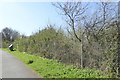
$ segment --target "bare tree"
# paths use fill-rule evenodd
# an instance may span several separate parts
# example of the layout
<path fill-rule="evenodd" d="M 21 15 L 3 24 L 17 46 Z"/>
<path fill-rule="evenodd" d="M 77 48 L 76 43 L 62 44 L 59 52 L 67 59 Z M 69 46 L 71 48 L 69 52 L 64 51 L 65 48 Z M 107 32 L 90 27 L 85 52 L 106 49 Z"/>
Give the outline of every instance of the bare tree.
<path fill-rule="evenodd" d="M 8 44 L 9 45 L 15 41 L 20 35 L 21 34 L 17 31 L 10 28 L 6 28 L 8 27 L 4 28 L 1 32 L 2 38 L 3 43 L 2 41 L 2 47 L 6 48 L 7 46 L 8 48 Z"/>
<path fill-rule="evenodd" d="M 12 42 L 20 35 L 18 31 L 17 33 L 17 31 L 10 28 L 7 28 L 7 27 L 3 29 L 1 33 L 2 33 L 2 38 L 11 42 Z"/>
<path fill-rule="evenodd" d="M 95 5 L 95 10 L 93 14 L 88 15 L 88 12 L 86 15 L 87 9 L 88 5 L 82 5 L 82 3 L 80 2 L 67 2 L 63 3 L 58 3 L 52 4 L 56 7 L 60 10 L 61 10 L 62 15 L 66 16 L 65 17 L 65 20 L 69 26 L 69 28 L 67 31 L 76 38 L 79 42 L 81 46 L 80 48 L 81 50 L 81 54 L 80 63 L 82 68 L 84 65 L 92 67 L 95 66 L 100 69 L 103 70 L 109 67 L 110 65 L 107 64 L 112 63 L 113 55 L 115 53 L 113 49 L 115 47 L 116 43 L 116 37 L 117 33 L 116 32 L 117 26 L 115 23 L 117 11 L 116 12 L 116 7 L 115 3 L 105 2 L 100 2 Z M 80 31 L 79 32 L 82 35 L 78 34 L 78 33 L 78 29 L 81 29 L 81 27 L 83 28 L 84 26 L 84 30 Z M 88 56 L 86 60 L 84 56 Z M 84 55 L 83 54 L 84 52 Z"/>
<path fill-rule="evenodd" d="M 60 10 L 61 10 L 62 15 L 66 16 L 65 17 L 65 19 L 66 23 L 70 26 L 68 27 L 73 31 L 69 31 L 69 30 L 68 28 L 68 32 L 72 35 L 80 42 L 81 46 L 81 49 L 80 47 L 81 51 L 81 68 L 83 68 L 83 59 L 82 44 L 82 37 L 83 33 L 80 34 L 82 35 L 78 35 L 77 32 L 80 27 L 82 20 L 85 15 L 84 14 L 87 9 L 87 5 L 85 5 L 83 6 L 81 2 L 65 2 L 63 3 L 54 3 L 53 5 L 59 9 Z"/>
<path fill-rule="evenodd" d="M 98 7 L 97 9 L 99 10 L 95 12 L 96 13 L 92 15 L 90 19 L 86 19 L 84 20 L 84 24 L 86 28 L 87 40 L 89 41 L 90 45 L 94 45 L 93 44 L 90 37 L 93 37 L 94 39 L 102 49 L 103 50 L 99 53 L 101 53 L 101 58 L 102 56 L 101 60 L 105 60 L 106 58 L 106 61 L 108 56 L 109 58 L 108 62 L 109 61 L 111 61 L 112 62 L 112 66 L 111 69 L 113 66 L 115 70 L 115 74 L 116 73 L 118 74 L 120 69 L 118 68 L 119 66 L 118 67 L 119 63 L 119 58 L 118 60 L 119 54 L 118 56 L 119 52 L 118 50 L 117 54 L 116 53 L 115 51 L 110 54 L 111 50 L 113 50 L 116 44 L 116 43 L 118 39 L 118 46 L 119 44 L 119 36 L 117 40 L 116 35 L 118 35 L 117 33 L 117 28 L 118 30 L 119 31 L 118 27 L 119 28 L 118 22 L 116 25 L 117 13 L 117 8 L 116 3 L 104 2 L 99 2 L 101 3 L 97 3 Z M 116 55 L 118 55 L 115 58 L 115 60 L 118 62 L 113 61 L 113 62 L 112 61 L 113 60 L 115 55 Z M 115 66 L 117 63 L 117 67 Z M 111 32 L 109 31 L 112 30 Z M 107 53 L 106 55 L 104 54 Z M 107 64 L 106 67 L 108 66 Z M 114 32 L 115 30 L 116 32 Z M 92 49 L 94 49 L 93 47 Z"/>

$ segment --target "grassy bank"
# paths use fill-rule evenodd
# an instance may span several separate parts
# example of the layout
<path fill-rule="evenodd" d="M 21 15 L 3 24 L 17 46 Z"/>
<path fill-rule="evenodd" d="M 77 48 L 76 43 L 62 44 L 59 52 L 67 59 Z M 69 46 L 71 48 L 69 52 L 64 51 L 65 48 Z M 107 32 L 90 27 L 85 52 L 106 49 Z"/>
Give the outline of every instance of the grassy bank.
<path fill-rule="evenodd" d="M 79 69 L 72 66 L 63 64 L 58 62 L 57 61 L 48 59 L 33 55 L 28 54 L 24 52 L 14 51 L 12 51 L 12 52 L 7 49 L 3 49 L 3 50 L 8 52 L 18 58 L 22 61 L 28 66 L 38 73 L 39 75 L 45 78 L 107 78 L 109 77 L 108 74 L 106 74 L 101 71 L 93 69 Z M 33 63 L 30 63 L 30 61 L 33 61 Z"/>

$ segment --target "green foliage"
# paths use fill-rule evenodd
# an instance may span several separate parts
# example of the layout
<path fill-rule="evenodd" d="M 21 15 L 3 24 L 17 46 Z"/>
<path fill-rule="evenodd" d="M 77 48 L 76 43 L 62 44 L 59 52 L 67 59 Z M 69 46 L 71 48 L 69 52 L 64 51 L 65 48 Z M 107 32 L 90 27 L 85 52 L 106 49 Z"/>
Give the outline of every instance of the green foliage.
<path fill-rule="evenodd" d="M 72 64 L 70 63 L 77 64 L 75 63 L 79 64 L 78 59 L 79 61 L 79 55 L 76 50 L 73 51 L 73 46 L 74 46 L 72 41 L 69 40 L 69 38 L 67 38 L 64 34 L 63 30 L 57 30 L 50 25 L 50 26 L 38 32 L 37 32 L 29 37 L 25 37 L 16 39 L 14 43 L 15 47 L 18 50 L 22 52 L 27 52 L 31 54 L 37 55 L 50 59 L 55 59 L 61 62 L 67 63 L 68 64 Z M 74 47 L 74 49 L 78 49 L 77 47 Z"/>
<path fill-rule="evenodd" d="M 20 51 L 23 52 L 27 52 L 27 53 L 43 57 L 44 58 L 56 60 L 63 63 L 67 64 L 71 64 L 79 68 L 80 66 L 81 68 L 81 52 L 83 55 L 82 54 L 83 60 L 83 67 L 86 68 L 95 68 L 103 71 L 107 73 L 108 72 L 112 73 L 111 72 L 112 68 L 116 69 L 116 67 L 114 67 L 115 63 L 113 61 L 114 55 L 116 52 L 117 43 L 116 39 L 117 35 L 116 30 L 116 26 L 110 26 L 110 27 L 99 32 L 99 34 L 93 34 L 93 32 L 91 31 L 87 32 L 87 31 L 81 36 L 79 32 L 82 32 L 83 30 L 78 31 L 78 33 L 77 33 L 82 39 L 82 43 L 79 42 L 75 37 L 67 34 L 61 29 L 58 30 L 54 28 L 54 27 L 50 25 L 50 26 L 42 30 L 40 30 L 32 35 L 27 37 L 28 36 L 22 36 L 16 39 L 14 43 L 15 48 Z M 93 31 L 96 33 L 97 33 L 97 31 Z M 82 53 L 81 51 L 82 49 Z M 82 47 L 81 45 L 82 44 Z"/>
<path fill-rule="evenodd" d="M 104 73 L 101 71 L 94 69 L 84 68 L 86 69 L 80 69 L 75 67 L 71 65 L 66 65 L 55 60 L 45 58 L 33 55 L 28 54 L 24 52 L 15 51 L 13 52 L 9 51 L 5 49 L 7 51 L 24 62 L 25 63 L 30 67 L 36 71 L 39 75 L 45 78 L 107 78 L 111 77 L 109 75 Z M 30 64 L 28 64 L 29 60 L 33 60 L 34 62 Z"/>
<path fill-rule="evenodd" d="M 28 43 L 28 38 L 17 38 L 14 43 L 16 49 L 20 50 L 18 51 L 23 51 L 23 52 L 27 51 Z"/>

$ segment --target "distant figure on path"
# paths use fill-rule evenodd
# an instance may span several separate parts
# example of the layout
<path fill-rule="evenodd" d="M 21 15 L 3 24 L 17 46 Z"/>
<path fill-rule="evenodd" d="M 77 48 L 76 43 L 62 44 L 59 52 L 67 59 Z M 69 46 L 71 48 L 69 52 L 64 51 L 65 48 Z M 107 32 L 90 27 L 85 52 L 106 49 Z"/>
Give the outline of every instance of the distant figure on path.
<path fill-rule="evenodd" d="M 14 51 L 13 48 L 13 44 L 10 44 L 9 47 L 10 50 L 13 51 Z"/>

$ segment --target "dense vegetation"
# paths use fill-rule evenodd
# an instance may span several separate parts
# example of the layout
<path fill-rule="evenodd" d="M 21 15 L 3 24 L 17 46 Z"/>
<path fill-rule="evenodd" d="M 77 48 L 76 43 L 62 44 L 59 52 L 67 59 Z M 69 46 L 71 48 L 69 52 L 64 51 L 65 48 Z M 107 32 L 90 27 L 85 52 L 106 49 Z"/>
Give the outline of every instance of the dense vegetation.
<path fill-rule="evenodd" d="M 16 51 L 12 52 L 7 49 L 3 49 L 6 51 L 10 53 L 21 60 L 30 67 L 38 73 L 41 77 L 48 78 L 109 78 L 110 76 L 110 74 L 107 74 L 107 75 L 101 71 L 94 69 L 79 69 L 71 65 L 67 65 L 63 64 L 51 59 L 44 58 L 37 56 L 31 55 L 24 52 L 23 53 L 18 51 Z M 34 63 L 28 64 L 31 59 L 33 62 Z"/>
<path fill-rule="evenodd" d="M 21 52 L 27 52 L 27 53 L 39 56 L 50 59 L 56 60 L 63 63 L 76 66 L 78 68 L 80 68 L 80 53 L 79 48 L 80 48 L 79 44 L 77 40 L 71 40 L 73 39 L 69 36 L 71 35 L 67 36 L 66 36 L 64 32 L 61 30 L 56 30 L 56 29 L 52 27 L 48 27 L 28 37 L 27 36 L 19 37 L 13 42 L 14 46 L 15 49 L 20 51 Z M 95 53 L 90 52 L 92 53 L 90 54 L 84 53 L 84 65 L 85 69 L 87 68 L 91 69 L 90 70 L 94 68 L 95 69 L 103 70 L 104 73 L 108 73 L 107 74 L 112 72 L 111 69 L 112 64 L 113 54 L 114 46 L 111 47 L 111 53 L 106 52 L 106 53 L 103 54 L 96 51 L 98 50 L 96 49 L 93 50 L 97 52 Z M 16 52 L 12 52 L 17 54 L 13 54 L 15 55 L 20 58 L 21 58 L 21 56 L 25 58 L 28 62 L 29 59 L 28 54 L 25 54 L 23 55 Z M 85 43 L 85 44 L 83 44 L 85 49 L 87 50 L 86 52 L 90 50 L 88 49 L 91 48 L 93 47 L 91 46 L 88 48 L 86 47 L 90 46 Z M 37 64 L 33 66 L 33 68 L 37 67 L 41 70 L 42 68 L 40 69 L 40 63 L 38 66 Z M 49 76 L 47 77 L 56 77 L 54 76 L 53 76 L 51 72 Z M 94 73 L 90 75 L 87 76 L 89 77 L 93 77 Z M 38 57 L 35 57 L 35 61 L 37 59 Z M 82 75 L 79 75 L 75 77 L 79 77 Z M 40 61 L 42 65 L 42 61 L 40 59 Z M 94 43 L 94 46 L 96 46 L 99 44 L 95 45 Z M 89 74 L 89 70 L 88 73 L 86 74 Z M 56 66 L 55 64 L 54 68 Z M 114 42 L 113 44 L 115 45 Z M 70 74 L 65 74 L 68 75 Z M 109 49 L 110 51 L 110 47 Z M 32 59 L 34 59 L 33 57 Z M 58 75 L 57 77 L 59 77 Z M 68 77 L 70 77 L 69 75 Z M 84 69 L 83 70 L 84 72 Z M 46 74 L 47 76 L 47 73 Z"/>
<path fill-rule="evenodd" d="M 98 7 L 94 13 L 90 15 L 84 13 L 88 11 L 86 11 L 86 7 L 83 6 L 81 9 L 82 4 L 80 2 L 72 3 L 67 2 L 65 3 L 58 3 L 52 4 L 60 10 L 67 23 L 67 28 L 68 26 L 67 32 L 64 30 L 57 28 L 55 28 L 55 26 L 50 25 L 46 28 L 35 33 L 29 36 L 21 35 L 20 35 L 15 31 L 7 28 L 3 29 L 2 33 L 3 36 L 3 47 L 8 47 L 9 44 L 13 42 L 15 49 L 20 51 L 21 52 L 26 52 L 30 54 L 39 56 L 45 58 L 49 59 L 56 60 L 63 63 L 76 66 L 77 68 L 81 68 L 85 69 L 87 68 L 92 69 L 94 68 L 104 72 L 105 73 L 111 73 L 114 75 L 111 77 L 119 77 L 120 75 L 120 57 L 119 59 L 120 53 L 120 32 L 119 23 L 117 22 L 116 9 L 113 7 L 116 6 L 112 3 L 107 3 L 101 2 L 103 3 L 99 3 Z M 13 34 L 17 34 L 13 39 Z M 9 31 L 10 33 L 8 34 L 7 34 Z M 39 67 L 41 66 L 37 66 L 35 67 Z M 5 34 L 3 34 L 3 33 L 7 33 Z M 12 34 L 11 31 L 13 32 Z"/>
<path fill-rule="evenodd" d="M 59 29 L 58 31 L 52 27 L 49 27 L 45 29 L 41 31 L 40 31 L 37 33 L 29 37 L 22 38 L 18 38 L 15 42 L 14 45 L 15 43 L 16 48 L 20 51 L 24 52 L 28 52 L 28 53 L 37 55 L 50 59 L 56 59 L 61 62 L 68 63 L 79 64 L 79 54 L 76 49 L 80 48 L 79 47 L 77 47 L 77 44 L 75 48 L 74 45 L 75 45 L 72 41 L 71 42 L 69 38 L 66 38 L 68 37 L 64 35 L 63 30 L 61 33 Z"/>

